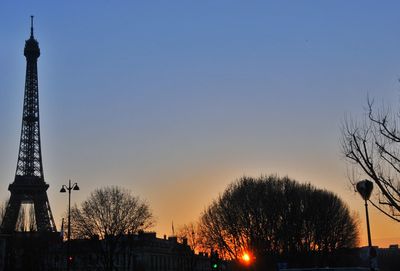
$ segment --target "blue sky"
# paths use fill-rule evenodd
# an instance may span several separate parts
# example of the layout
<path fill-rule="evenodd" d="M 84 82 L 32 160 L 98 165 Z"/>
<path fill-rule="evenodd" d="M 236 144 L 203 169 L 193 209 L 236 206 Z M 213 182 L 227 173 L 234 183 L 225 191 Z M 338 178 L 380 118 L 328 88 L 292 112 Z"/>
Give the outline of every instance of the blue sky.
<path fill-rule="evenodd" d="M 6 188 L 14 179 L 20 131 L 25 70 L 24 42 L 29 36 L 29 15 L 35 14 L 35 34 L 42 52 L 39 62 L 39 78 L 42 144 L 45 177 L 50 186 L 48 193 L 58 226 L 68 201 L 58 188 L 70 179 L 79 182 L 81 190 L 72 196 L 77 203 L 85 199 L 94 188 L 112 184 L 123 186 L 149 202 L 157 219 L 156 232 L 170 234 L 172 219 L 176 226 L 196 219 L 203 209 L 233 180 L 244 175 L 279 174 L 337 192 L 363 220 L 362 202 L 349 188 L 346 165 L 340 154 L 340 125 L 346 115 L 362 116 L 367 95 L 398 107 L 400 67 L 400 29 L 399 4 L 394 1 L 247 1 L 170 1 L 3 1 L 0 5 L 0 60 L 0 181 L 3 185 L 0 195 L 5 199 L 10 195 Z M 399 243 L 398 226 L 373 212 L 377 225 L 372 225 L 373 237 L 380 243 L 384 238 Z"/>

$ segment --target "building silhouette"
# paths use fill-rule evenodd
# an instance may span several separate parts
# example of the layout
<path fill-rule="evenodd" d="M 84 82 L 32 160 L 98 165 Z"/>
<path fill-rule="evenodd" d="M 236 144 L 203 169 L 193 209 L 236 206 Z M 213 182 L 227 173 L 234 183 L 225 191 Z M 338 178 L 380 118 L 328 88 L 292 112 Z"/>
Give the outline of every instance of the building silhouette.
<path fill-rule="evenodd" d="M 171 237 L 157 238 L 155 232 L 140 232 L 137 234 L 129 234 L 121 236 L 115 254 L 114 270 L 119 271 L 211 271 L 210 260 L 207 254 L 203 253 L 196 254 L 188 245 L 184 238 L 181 243 L 175 236 Z M 98 248 L 103 245 L 104 240 L 94 239 L 79 239 L 71 241 L 71 255 L 73 255 L 71 270 L 84 270 L 91 271 L 100 270 L 104 267 L 103 260 L 104 255 Z M 57 263 L 51 264 L 55 267 Z M 52 258 L 57 260 L 57 257 Z"/>

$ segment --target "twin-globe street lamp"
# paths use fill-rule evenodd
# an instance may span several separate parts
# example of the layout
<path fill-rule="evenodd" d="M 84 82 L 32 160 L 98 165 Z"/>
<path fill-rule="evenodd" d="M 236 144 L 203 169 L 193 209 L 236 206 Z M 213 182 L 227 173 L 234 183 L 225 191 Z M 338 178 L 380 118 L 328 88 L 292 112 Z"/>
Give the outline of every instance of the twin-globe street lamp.
<path fill-rule="evenodd" d="M 64 185 L 63 184 L 60 190 L 61 193 L 65 193 L 68 189 L 69 198 L 68 196 L 68 224 L 67 247 L 67 270 L 69 271 L 72 258 L 70 254 L 70 245 L 71 225 L 70 221 L 71 205 L 71 190 L 79 191 L 79 187 L 77 183 L 75 183 L 71 185 L 71 180 L 69 180 L 69 182 L 68 186 Z"/>

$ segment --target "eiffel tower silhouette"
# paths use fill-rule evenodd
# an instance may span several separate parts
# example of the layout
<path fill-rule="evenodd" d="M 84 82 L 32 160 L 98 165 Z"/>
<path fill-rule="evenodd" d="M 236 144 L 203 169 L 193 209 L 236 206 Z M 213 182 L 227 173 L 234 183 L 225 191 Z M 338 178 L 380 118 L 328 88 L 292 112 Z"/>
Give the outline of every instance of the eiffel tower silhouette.
<path fill-rule="evenodd" d="M 37 60 L 40 55 L 40 51 L 38 41 L 34 38 L 33 27 L 33 16 L 31 16 L 31 29 L 30 38 L 25 42 L 24 55 L 26 58 L 26 73 L 22 123 L 20 142 L 17 165 L 14 182 L 9 185 L 8 189 L 11 193 L 0 230 L 3 233 L 11 233 L 15 231 L 21 204 L 26 203 L 33 204 L 37 232 L 56 232 L 56 228 L 46 192 L 49 186 L 44 180 L 40 139 L 39 106 Z"/>

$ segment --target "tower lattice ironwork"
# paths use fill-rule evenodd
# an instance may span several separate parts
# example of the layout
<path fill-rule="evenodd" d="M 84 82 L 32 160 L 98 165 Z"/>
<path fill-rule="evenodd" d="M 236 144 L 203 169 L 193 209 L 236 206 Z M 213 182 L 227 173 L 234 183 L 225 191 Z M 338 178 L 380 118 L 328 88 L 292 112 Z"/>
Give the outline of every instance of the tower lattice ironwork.
<path fill-rule="evenodd" d="M 39 117 L 39 101 L 38 84 L 37 61 L 40 55 L 39 45 L 33 34 L 33 16 L 31 16 L 31 30 L 30 37 L 25 43 L 24 54 L 27 63 L 26 68 L 26 74 L 22 124 L 18 158 L 14 182 L 9 185 L 8 189 L 11 193 L 1 227 L 1 233 L 10 233 L 15 231 L 20 209 L 22 203 L 29 203 L 33 204 L 36 224 L 36 230 L 40 232 L 55 232 L 56 228 L 46 192 L 49 186 L 44 180 L 41 149 Z"/>

